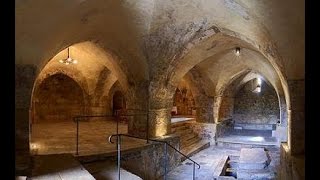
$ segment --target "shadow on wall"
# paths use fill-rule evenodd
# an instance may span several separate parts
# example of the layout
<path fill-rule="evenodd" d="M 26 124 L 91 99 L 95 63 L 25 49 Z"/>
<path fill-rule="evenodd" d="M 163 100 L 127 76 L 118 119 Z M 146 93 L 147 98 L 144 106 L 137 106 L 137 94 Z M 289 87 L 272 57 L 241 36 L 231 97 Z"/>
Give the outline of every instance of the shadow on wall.
<path fill-rule="evenodd" d="M 83 114 L 84 110 L 84 102 L 83 91 L 79 85 L 71 78 L 63 74 L 56 74 L 49 77 L 42 82 L 36 89 L 33 99 L 34 106 L 33 107 L 33 115 L 34 113 L 33 123 L 51 122 L 55 122 L 72 121 L 72 117 L 76 115 Z"/>

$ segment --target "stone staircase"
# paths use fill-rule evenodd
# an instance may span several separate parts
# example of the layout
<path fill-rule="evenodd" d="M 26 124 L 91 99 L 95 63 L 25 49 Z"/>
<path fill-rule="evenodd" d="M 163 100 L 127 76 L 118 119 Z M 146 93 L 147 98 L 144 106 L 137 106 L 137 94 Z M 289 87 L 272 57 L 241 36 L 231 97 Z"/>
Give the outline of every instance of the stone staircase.
<path fill-rule="evenodd" d="M 117 161 L 105 160 L 103 161 L 97 161 L 84 164 L 83 165 L 86 169 L 95 179 L 100 180 L 109 180 L 118 179 L 118 174 L 117 165 Z M 122 168 L 120 168 L 120 178 L 122 179 L 139 180 L 143 180 L 140 177 Z"/>
<path fill-rule="evenodd" d="M 183 122 L 171 123 L 171 131 L 172 133 L 177 135 L 180 136 L 180 150 L 181 152 L 189 157 L 202 150 L 209 147 L 210 145 L 211 144 L 207 141 L 201 139 L 197 134 L 193 132 L 191 127 L 187 124 L 192 123 L 192 121 Z M 182 156 L 182 161 L 185 160 L 184 156 L 183 158 Z"/>

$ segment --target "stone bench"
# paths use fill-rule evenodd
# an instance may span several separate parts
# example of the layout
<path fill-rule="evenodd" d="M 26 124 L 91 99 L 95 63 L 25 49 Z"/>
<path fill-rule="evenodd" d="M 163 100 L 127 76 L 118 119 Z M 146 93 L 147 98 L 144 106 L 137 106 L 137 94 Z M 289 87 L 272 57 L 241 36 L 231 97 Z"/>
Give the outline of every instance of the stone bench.
<path fill-rule="evenodd" d="M 245 123 L 235 123 L 234 125 L 234 129 L 239 129 L 254 130 L 275 130 L 276 128 L 276 124 L 261 124 Z"/>

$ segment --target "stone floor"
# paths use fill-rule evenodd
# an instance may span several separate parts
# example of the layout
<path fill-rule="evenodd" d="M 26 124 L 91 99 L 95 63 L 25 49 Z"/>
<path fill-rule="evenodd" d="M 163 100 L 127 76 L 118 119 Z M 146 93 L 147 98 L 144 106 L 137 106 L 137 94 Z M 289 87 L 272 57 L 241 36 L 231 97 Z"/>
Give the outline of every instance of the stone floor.
<path fill-rule="evenodd" d="M 203 150 L 196 154 L 190 158 L 200 164 L 201 168 L 199 169 L 196 168 L 196 179 L 201 180 L 206 180 L 213 179 L 214 173 L 214 169 L 216 169 L 219 164 L 220 160 L 225 156 L 240 156 L 240 148 L 233 148 L 225 147 L 211 146 L 210 148 Z M 181 163 L 181 165 L 177 167 L 168 174 L 168 180 L 185 180 L 192 179 L 193 168 L 193 164 L 190 160 L 186 160 Z M 280 156 L 279 149 L 273 149 L 269 151 L 269 153 L 271 160 L 269 167 L 275 174 L 280 164 Z"/>
<path fill-rule="evenodd" d="M 32 154 L 38 155 L 51 154 L 71 153 L 75 154 L 76 150 L 76 123 L 72 122 L 63 122 L 59 123 L 40 123 L 32 124 L 31 147 Z M 92 119 L 88 121 L 81 121 L 79 124 L 79 155 L 88 155 L 112 152 L 116 150 L 116 144 L 110 144 L 106 139 L 112 134 L 116 134 L 117 130 L 116 121 L 109 119 Z M 127 149 L 139 147 L 145 145 L 145 141 L 131 138 L 123 137 L 122 149 Z M 178 116 L 171 119 L 172 122 L 177 122 L 189 120 L 193 120 L 195 118 L 183 116 Z M 119 133 L 127 134 L 128 127 L 127 123 L 119 123 Z"/>
<path fill-rule="evenodd" d="M 45 123 L 33 124 L 32 128 L 31 145 L 31 150 L 33 154 L 53 154 L 70 153 L 74 154 L 76 151 L 76 124 L 73 122 L 64 122 L 62 123 Z M 79 127 L 79 155 L 87 155 L 105 153 L 116 151 L 116 144 L 112 144 L 108 142 L 108 137 L 112 134 L 116 134 L 116 122 L 111 120 L 92 120 L 80 122 Z M 122 149 L 128 149 L 143 146 L 146 144 L 145 141 L 131 138 L 123 137 L 122 140 Z M 128 125 L 124 123 L 119 123 L 119 133 L 127 133 L 127 129 Z"/>

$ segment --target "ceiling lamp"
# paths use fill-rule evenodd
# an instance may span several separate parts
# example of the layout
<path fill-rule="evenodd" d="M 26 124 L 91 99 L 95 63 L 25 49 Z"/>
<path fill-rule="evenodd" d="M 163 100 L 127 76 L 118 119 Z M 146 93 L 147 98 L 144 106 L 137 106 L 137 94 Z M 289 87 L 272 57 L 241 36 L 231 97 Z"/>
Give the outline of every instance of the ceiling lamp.
<path fill-rule="evenodd" d="M 240 47 L 236 47 L 235 52 L 236 56 L 239 56 L 240 54 Z"/>
<path fill-rule="evenodd" d="M 72 64 L 76 64 L 79 62 L 76 60 L 71 58 L 70 55 L 70 51 L 68 46 L 68 57 L 65 59 L 59 60 L 59 62 L 64 64 L 67 65 Z"/>
<path fill-rule="evenodd" d="M 262 82 L 261 78 L 257 77 L 259 78 L 256 78 L 256 86 L 254 90 L 253 91 L 253 92 L 258 93 L 262 92 L 261 91 L 261 86 Z"/>

